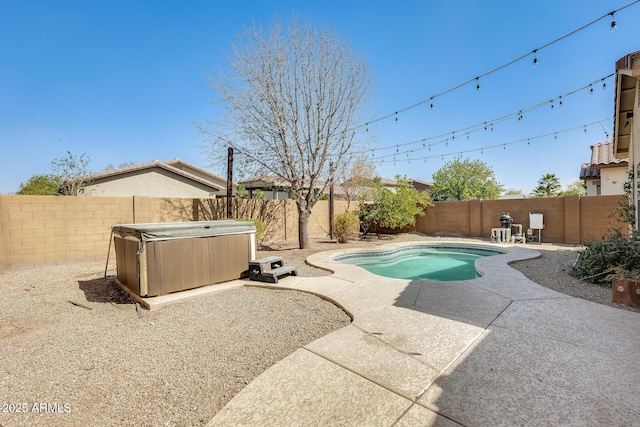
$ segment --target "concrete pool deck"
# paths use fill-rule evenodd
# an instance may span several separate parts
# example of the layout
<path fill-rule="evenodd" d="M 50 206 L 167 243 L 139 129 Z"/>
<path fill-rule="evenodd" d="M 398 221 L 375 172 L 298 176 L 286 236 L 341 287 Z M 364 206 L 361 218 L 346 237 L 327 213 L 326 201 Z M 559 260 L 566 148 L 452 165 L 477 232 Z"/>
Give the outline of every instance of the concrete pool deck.
<path fill-rule="evenodd" d="M 286 277 L 273 287 L 311 292 L 337 303 L 353 316 L 352 324 L 306 345 L 265 371 L 239 393 L 209 422 L 208 426 L 271 425 L 481 426 L 546 425 L 582 426 L 587 425 L 619 426 L 640 425 L 640 371 L 637 367 L 640 350 L 640 315 L 568 296 L 540 286 L 509 266 L 509 262 L 537 257 L 540 253 L 522 246 L 491 244 L 511 252 L 478 259 L 476 265 L 484 277 L 468 281 L 444 282 L 392 279 L 374 275 L 358 267 L 332 261 L 331 257 L 364 250 L 358 249 L 317 253 L 307 258 L 310 264 L 334 271 L 330 277 Z M 417 245 L 421 242 L 380 246 L 377 251 Z"/>

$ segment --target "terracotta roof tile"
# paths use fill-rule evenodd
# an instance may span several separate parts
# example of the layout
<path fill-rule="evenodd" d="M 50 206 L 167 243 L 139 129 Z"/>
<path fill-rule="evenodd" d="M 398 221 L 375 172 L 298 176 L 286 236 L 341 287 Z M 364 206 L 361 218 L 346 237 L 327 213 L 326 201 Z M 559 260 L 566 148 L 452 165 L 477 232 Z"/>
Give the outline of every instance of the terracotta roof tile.
<path fill-rule="evenodd" d="M 601 143 L 595 144 L 591 146 L 592 153 L 590 165 L 592 169 L 598 169 L 602 167 L 609 167 L 628 164 L 628 159 L 616 159 L 613 150 L 614 146 L 613 141 L 607 141 Z"/>
<path fill-rule="evenodd" d="M 600 177 L 600 170 L 598 169 L 592 169 L 590 164 L 588 163 L 583 163 L 581 167 L 580 174 L 580 179 L 584 180 L 589 179 L 599 179 Z"/>

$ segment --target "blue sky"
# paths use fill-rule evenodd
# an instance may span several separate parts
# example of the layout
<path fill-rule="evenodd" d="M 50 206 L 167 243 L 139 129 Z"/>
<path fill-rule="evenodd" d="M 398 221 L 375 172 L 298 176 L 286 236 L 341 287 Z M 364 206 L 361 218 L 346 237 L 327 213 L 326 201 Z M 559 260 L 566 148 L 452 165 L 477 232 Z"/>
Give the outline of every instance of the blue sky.
<path fill-rule="evenodd" d="M 77 155 L 85 153 L 91 158 L 90 169 L 96 173 L 111 164 L 180 158 L 224 175 L 225 165 L 211 165 L 201 147 L 204 143 L 192 123 L 201 123 L 216 114 L 215 97 L 204 75 L 222 62 L 236 36 L 254 20 L 269 26 L 275 13 L 285 20 L 294 12 L 319 25 L 329 25 L 369 61 L 375 95 L 366 110 L 370 116 L 381 116 L 398 111 L 500 66 L 632 1 L 586 1 L 580 0 L 521 2 L 495 1 L 270 1 L 0 1 L 0 148 L 0 194 L 14 193 L 33 174 L 49 173 L 51 160 L 65 156 L 67 150 Z M 452 132 L 509 114 L 558 97 L 613 73 L 615 60 L 640 48 L 640 2 L 614 15 L 619 29 L 611 33 L 609 17 L 538 52 L 536 67 L 532 56 L 480 79 L 481 91 L 476 91 L 476 81 L 434 100 L 434 109 L 427 103 L 372 126 L 374 157 L 394 154 L 394 146 Z M 399 174 L 426 181 L 458 152 L 496 145 L 500 147 L 462 154 L 488 163 L 502 185 L 529 193 L 544 173 L 555 173 L 565 185 L 577 180 L 581 163 L 590 160 L 590 145 L 606 140 L 612 132 L 614 81 L 610 78 L 592 87 L 563 98 L 563 103 L 548 104 L 493 126 L 494 130 L 455 134 L 456 138 L 419 151 L 421 143 L 398 148 L 395 164 L 392 156 L 376 162 L 378 174 L 387 178 Z M 573 131 L 543 138 L 534 137 L 578 127 Z M 582 126 L 603 120 L 602 125 Z"/>

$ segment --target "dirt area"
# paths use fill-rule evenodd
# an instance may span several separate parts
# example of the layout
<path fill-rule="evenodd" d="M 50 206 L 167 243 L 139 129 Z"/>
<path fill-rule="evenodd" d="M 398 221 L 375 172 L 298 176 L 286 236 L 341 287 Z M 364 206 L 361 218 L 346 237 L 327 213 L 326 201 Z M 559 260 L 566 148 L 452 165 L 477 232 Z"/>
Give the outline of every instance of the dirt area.
<path fill-rule="evenodd" d="M 294 291 L 279 291 L 256 288 L 237 288 L 189 300 L 152 312 L 141 309 L 109 279 L 104 279 L 104 264 L 89 263 L 37 268 L 3 273 L 0 277 L 3 297 L 0 301 L 0 402 L 0 426 L 63 425 L 67 426 L 158 425 L 204 425 L 236 394 L 257 375 L 301 346 L 349 323 L 349 317 L 334 305 L 315 296 Z M 566 294 L 621 308 L 611 302 L 611 289 L 582 282 L 568 274 L 576 255 L 576 248 L 529 245 L 542 254 L 538 259 L 514 263 L 514 267 L 538 283 Z M 397 241 L 441 240 L 414 233 L 340 244 L 324 240 L 314 240 L 310 249 L 301 250 L 291 246 L 271 245 L 260 250 L 259 256 L 281 255 L 287 264 L 296 266 L 301 276 L 323 276 L 331 273 L 307 265 L 304 260 L 312 253 L 349 247 L 369 247 Z M 116 274 L 112 265 L 107 274 Z"/>

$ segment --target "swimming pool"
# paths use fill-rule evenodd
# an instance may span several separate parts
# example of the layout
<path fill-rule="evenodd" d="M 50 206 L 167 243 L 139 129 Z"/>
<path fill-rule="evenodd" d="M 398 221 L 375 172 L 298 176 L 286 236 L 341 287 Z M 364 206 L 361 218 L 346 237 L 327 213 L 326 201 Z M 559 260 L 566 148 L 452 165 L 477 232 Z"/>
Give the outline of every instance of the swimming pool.
<path fill-rule="evenodd" d="M 482 257 L 503 254 L 507 252 L 497 249 L 481 247 L 461 246 L 420 245 L 404 247 L 390 251 L 348 254 L 339 256 L 332 259 L 343 263 L 358 266 L 374 274 L 394 278 L 417 280 L 433 280 L 441 281 L 470 280 L 480 276 L 475 267 L 475 260 Z"/>

